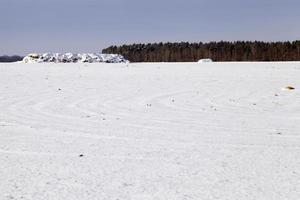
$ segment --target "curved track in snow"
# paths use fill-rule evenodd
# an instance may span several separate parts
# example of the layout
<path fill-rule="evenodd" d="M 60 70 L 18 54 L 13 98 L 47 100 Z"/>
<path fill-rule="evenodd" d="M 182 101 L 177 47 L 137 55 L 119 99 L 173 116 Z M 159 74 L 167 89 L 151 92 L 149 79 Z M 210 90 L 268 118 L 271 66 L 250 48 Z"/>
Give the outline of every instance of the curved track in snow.
<path fill-rule="evenodd" d="M 193 64 L 189 63 L 167 64 L 122 64 L 0 64 L 0 199 L 179 199 L 298 199 L 300 192 L 300 73 L 300 63 L 213 63 Z M 297 90 L 285 91 L 281 89 L 290 84 Z"/>

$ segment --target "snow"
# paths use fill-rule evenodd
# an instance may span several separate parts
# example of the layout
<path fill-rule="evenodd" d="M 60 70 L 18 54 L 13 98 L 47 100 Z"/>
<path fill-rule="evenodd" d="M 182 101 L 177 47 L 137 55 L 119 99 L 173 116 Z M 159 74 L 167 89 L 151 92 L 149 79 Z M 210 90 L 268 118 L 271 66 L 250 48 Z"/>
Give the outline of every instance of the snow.
<path fill-rule="evenodd" d="M 213 60 L 208 58 L 206 59 L 201 59 L 197 62 L 200 63 L 209 63 L 213 62 Z"/>
<path fill-rule="evenodd" d="M 62 63 L 75 63 L 79 62 L 84 63 L 97 63 L 101 62 L 110 63 L 125 63 L 130 62 L 123 57 L 123 56 L 116 54 L 110 54 L 90 53 L 77 54 L 69 53 L 62 54 L 58 53 L 48 53 L 38 54 L 34 53 L 26 56 L 23 60 L 24 63 L 43 63 L 47 62 Z"/>
<path fill-rule="evenodd" d="M 300 62 L 288 63 L 212 63 L 206 66 L 195 63 L 151 63 L 115 64 L 95 63 L 55 64 L 51 63 L 35 64 L 0 64 L 0 199 L 78 200 L 87 199 L 115 200 L 120 199 L 170 199 L 174 200 L 193 199 L 208 199 L 249 200 L 255 199 L 298 200 L 300 193 L 300 92 Z M 288 86 L 294 87 L 294 90 L 281 90 Z"/>

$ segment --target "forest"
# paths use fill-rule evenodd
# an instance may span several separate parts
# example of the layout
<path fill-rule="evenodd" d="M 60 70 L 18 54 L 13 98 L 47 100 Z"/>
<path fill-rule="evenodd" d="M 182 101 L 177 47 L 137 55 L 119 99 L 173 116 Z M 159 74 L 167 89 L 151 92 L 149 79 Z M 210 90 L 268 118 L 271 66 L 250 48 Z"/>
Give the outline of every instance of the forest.
<path fill-rule="evenodd" d="M 290 42 L 272 42 L 250 41 L 240 41 L 230 42 L 226 41 L 203 43 L 191 43 L 187 42 L 173 43 L 168 42 L 166 43 L 131 44 L 132 45 L 112 46 L 102 50 L 103 53 L 109 53 L 120 54 L 132 62 L 194 62 L 204 58 L 209 58 L 215 61 L 300 61 L 300 40 L 296 41 Z"/>
<path fill-rule="evenodd" d="M 10 56 L 4 55 L 6 56 L 0 56 L 0 62 L 15 62 L 20 61 L 24 58 L 23 57 L 19 56 L 14 55 L 16 56 Z"/>

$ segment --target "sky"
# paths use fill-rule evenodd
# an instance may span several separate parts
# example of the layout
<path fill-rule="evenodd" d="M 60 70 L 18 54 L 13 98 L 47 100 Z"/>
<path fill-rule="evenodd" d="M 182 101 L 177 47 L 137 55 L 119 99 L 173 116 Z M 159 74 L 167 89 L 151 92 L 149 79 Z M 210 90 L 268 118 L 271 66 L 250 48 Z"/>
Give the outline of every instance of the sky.
<path fill-rule="evenodd" d="M 282 41 L 300 39 L 300 0 L 295 0 L 0 0 L 0 17 L 1 21 L 0 32 L 0 55 L 25 55 L 32 52 L 70 52 L 74 53 L 87 52 L 101 52 L 102 49 L 111 45 L 116 45 L 136 43 L 161 42 L 178 42 L 182 41 L 197 42 L 202 42 L 226 40 L 230 41 L 243 40 Z"/>

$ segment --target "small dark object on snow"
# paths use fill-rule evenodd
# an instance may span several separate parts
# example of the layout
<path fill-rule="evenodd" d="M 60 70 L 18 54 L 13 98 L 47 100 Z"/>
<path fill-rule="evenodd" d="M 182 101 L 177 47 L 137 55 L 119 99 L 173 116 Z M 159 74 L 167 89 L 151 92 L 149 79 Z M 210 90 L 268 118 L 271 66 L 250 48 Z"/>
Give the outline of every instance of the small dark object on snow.
<path fill-rule="evenodd" d="M 63 89 L 60 88 L 57 90 L 61 91 Z"/>
<path fill-rule="evenodd" d="M 276 133 L 279 135 L 282 135 L 282 133 L 280 132 Z"/>
<path fill-rule="evenodd" d="M 287 90 L 295 90 L 295 88 L 291 86 L 288 86 L 284 88 Z"/>
<path fill-rule="evenodd" d="M 79 157 L 83 157 L 85 155 L 81 154 L 80 153 Z"/>

